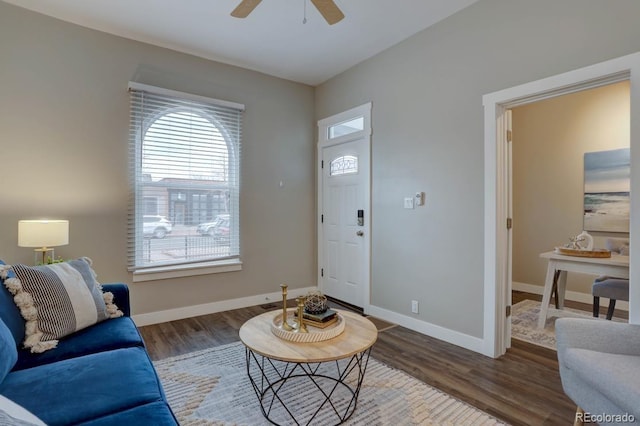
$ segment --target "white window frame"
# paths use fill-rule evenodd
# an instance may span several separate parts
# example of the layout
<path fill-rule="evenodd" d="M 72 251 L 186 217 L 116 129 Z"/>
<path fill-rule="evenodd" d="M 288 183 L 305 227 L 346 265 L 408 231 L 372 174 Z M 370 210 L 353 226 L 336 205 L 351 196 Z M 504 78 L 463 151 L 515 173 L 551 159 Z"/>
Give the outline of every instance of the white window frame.
<path fill-rule="evenodd" d="M 143 136 L 146 129 L 151 125 L 144 122 L 142 130 L 139 125 L 132 125 L 132 134 L 130 142 L 130 162 L 132 195 L 129 216 L 129 269 L 133 274 L 133 282 L 149 281 L 225 272 L 242 270 L 242 262 L 240 258 L 240 249 L 239 214 L 236 207 L 236 218 L 232 222 L 234 227 L 231 231 L 236 237 L 232 243 L 237 254 L 226 258 L 182 262 L 149 266 L 137 264 L 136 254 L 137 244 L 142 244 L 143 238 L 142 212 L 136 212 L 142 208 L 135 200 L 142 201 L 143 197 L 137 197 L 137 182 L 142 181 L 136 177 L 142 173 L 142 156 Z M 134 82 L 129 82 L 129 90 L 146 92 L 150 94 L 171 97 L 182 100 L 188 100 L 211 105 L 245 111 L 244 105 L 232 102 L 214 99 L 193 94 L 175 91 Z M 240 140 L 229 151 L 237 159 L 231 179 L 235 188 L 236 206 L 239 206 L 240 178 Z M 214 123 L 214 126 L 224 132 L 224 127 Z M 171 113 L 170 108 L 165 113 Z M 166 114 L 162 113 L 158 118 Z M 231 152 L 234 147 L 235 152 Z"/>

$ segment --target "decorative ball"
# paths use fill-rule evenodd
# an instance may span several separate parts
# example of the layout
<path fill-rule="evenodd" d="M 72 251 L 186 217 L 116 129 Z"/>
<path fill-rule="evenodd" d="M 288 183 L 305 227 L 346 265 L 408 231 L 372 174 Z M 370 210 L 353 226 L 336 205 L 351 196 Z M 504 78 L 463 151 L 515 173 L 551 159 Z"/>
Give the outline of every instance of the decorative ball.
<path fill-rule="evenodd" d="M 328 308 L 328 302 L 326 297 L 321 292 L 317 291 L 308 294 L 305 299 L 304 306 L 306 312 L 312 314 L 320 314 L 326 312 Z"/>

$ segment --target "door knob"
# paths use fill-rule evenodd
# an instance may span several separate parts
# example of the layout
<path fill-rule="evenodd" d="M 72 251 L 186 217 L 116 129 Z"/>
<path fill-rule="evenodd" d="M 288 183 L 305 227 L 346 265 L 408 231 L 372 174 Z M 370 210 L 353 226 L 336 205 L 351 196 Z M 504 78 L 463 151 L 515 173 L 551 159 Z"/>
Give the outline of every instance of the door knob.
<path fill-rule="evenodd" d="M 362 231 L 357 231 L 356 234 L 358 236 L 363 236 L 364 234 L 364 232 Z"/>

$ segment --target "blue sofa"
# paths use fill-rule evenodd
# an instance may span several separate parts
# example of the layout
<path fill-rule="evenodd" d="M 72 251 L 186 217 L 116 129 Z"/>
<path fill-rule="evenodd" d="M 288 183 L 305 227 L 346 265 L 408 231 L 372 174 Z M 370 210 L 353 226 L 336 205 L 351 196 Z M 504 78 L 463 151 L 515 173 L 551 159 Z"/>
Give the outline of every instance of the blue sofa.
<path fill-rule="evenodd" d="M 49 425 L 178 425 L 177 421 L 168 404 L 158 376 L 146 351 L 142 338 L 130 316 L 128 287 L 123 284 L 103 284 L 104 290 L 114 293 L 114 302 L 125 316 L 104 321 L 61 339 L 56 348 L 36 355 L 20 347 L 24 337 L 25 322 L 4 283 L 0 283 L 0 394 L 23 407 Z"/>

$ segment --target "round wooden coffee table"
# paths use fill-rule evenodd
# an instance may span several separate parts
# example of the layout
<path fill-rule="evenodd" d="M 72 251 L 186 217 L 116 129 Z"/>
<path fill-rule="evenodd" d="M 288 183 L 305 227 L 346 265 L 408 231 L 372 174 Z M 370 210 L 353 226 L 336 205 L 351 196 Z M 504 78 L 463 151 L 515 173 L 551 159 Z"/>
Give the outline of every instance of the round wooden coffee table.
<path fill-rule="evenodd" d="M 336 337 L 325 341 L 310 343 L 297 343 L 281 339 L 273 334 L 271 327 L 274 317 L 283 311 L 277 310 L 259 315 L 245 322 L 238 333 L 246 348 L 247 374 L 259 400 L 263 414 L 272 424 L 341 424 L 353 414 L 366 369 L 371 349 L 377 338 L 377 330 L 374 324 L 363 316 L 345 310 L 337 310 L 345 321 L 345 330 Z"/>

